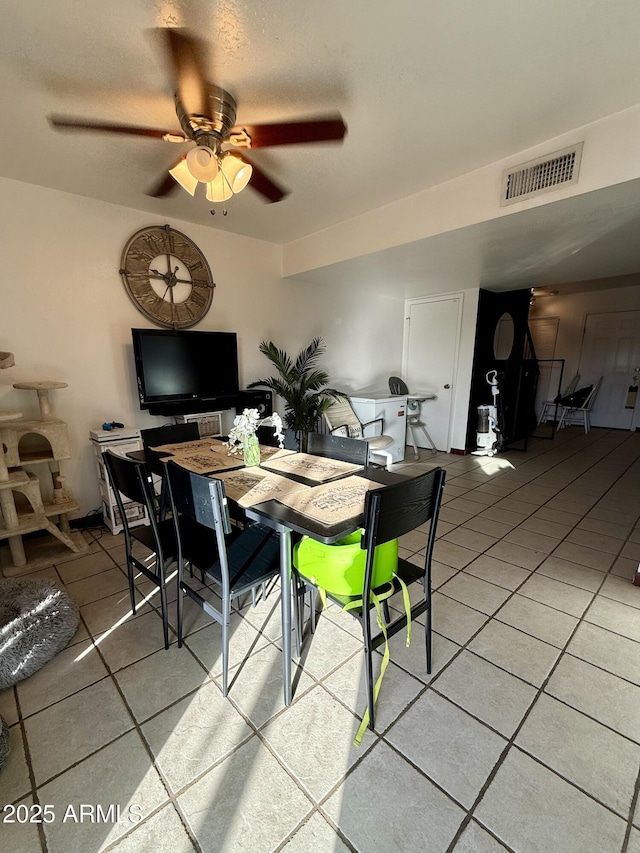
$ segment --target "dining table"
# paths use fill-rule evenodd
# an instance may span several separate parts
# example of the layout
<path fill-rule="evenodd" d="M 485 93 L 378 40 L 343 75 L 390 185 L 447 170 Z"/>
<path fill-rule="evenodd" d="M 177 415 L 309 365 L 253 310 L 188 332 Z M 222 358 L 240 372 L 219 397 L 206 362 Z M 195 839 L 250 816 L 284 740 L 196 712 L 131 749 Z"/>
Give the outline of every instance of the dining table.
<path fill-rule="evenodd" d="M 289 706 L 292 700 L 292 603 L 291 588 L 292 566 L 292 534 L 305 535 L 326 544 L 333 544 L 361 527 L 364 520 L 365 497 L 368 490 L 394 484 L 404 479 L 403 475 L 373 466 L 363 467 L 352 463 L 260 445 L 260 466 L 245 467 L 242 456 L 231 455 L 224 440 L 208 438 L 174 445 L 164 445 L 150 450 L 164 461 L 170 459 L 197 473 L 223 480 L 227 499 L 241 508 L 247 520 L 259 523 L 279 533 L 280 560 L 283 680 L 284 705 Z M 128 456 L 139 461 L 148 461 L 147 450 L 128 452 Z"/>

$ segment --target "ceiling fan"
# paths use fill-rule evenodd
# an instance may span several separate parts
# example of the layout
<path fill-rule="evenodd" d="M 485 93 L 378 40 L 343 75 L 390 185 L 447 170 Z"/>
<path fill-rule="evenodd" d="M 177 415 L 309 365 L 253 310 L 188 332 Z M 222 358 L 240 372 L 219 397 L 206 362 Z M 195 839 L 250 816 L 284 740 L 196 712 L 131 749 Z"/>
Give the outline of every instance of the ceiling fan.
<path fill-rule="evenodd" d="M 347 129 L 341 117 L 321 117 L 302 121 L 236 126 L 236 102 L 229 92 L 205 80 L 203 53 L 200 42 L 185 29 L 168 28 L 159 30 L 165 43 L 174 85 L 176 113 L 182 132 L 171 130 L 117 124 L 56 115 L 49 116 L 49 123 L 55 130 L 104 132 L 160 139 L 172 143 L 196 142 L 188 152 L 182 155 L 147 194 L 154 197 L 165 197 L 180 185 L 193 196 L 199 183 L 206 183 L 206 198 L 213 203 L 225 201 L 248 185 L 271 203 L 279 201 L 288 194 L 246 156 L 245 151 L 271 146 L 343 140 Z"/>

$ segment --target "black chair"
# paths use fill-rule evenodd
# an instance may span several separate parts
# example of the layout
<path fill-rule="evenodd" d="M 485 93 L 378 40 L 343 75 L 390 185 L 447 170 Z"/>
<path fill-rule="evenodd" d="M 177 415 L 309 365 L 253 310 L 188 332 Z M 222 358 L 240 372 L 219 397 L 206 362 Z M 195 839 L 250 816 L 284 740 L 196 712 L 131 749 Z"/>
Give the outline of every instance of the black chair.
<path fill-rule="evenodd" d="M 124 533 L 131 606 L 134 615 L 136 610 L 134 577 L 137 571 L 153 582 L 160 589 L 161 612 L 163 627 L 165 649 L 169 648 L 165 574 L 167 566 L 176 560 L 177 550 L 173 525 L 172 521 L 161 521 L 157 519 L 151 472 L 144 463 L 131 460 L 117 454 L 111 450 L 106 450 L 103 457 L 122 521 Z M 144 506 L 148 515 L 149 525 L 130 526 L 122 496 L 129 500 Z M 134 555 L 133 548 L 135 542 L 139 543 L 153 555 L 153 563 L 149 565 L 149 558 L 141 559 Z"/>
<path fill-rule="evenodd" d="M 284 438 L 284 448 L 290 450 L 297 452 L 301 451 L 302 441 L 302 431 L 286 428 L 283 430 Z"/>
<path fill-rule="evenodd" d="M 327 597 L 343 607 L 350 605 L 349 612 L 359 620 L 363 631 L 368 715 L 368 727 L 373 730 L 375 725 L 375 706 L 372 652 L 386 642 L 385 632 L 372 633 L 369 611 L 375 606 L 370 594 L 375 546 L 397 538 L 430 521 L 423 566 L 419 566 L 400 558 L 393 584 L 395 593 L 402 591 L 399 577 L 407 586 L 418 581 L 424 585 L 424 597 L 410 607 L 411 620 L 426 612 L 426 670 L 430 674 L 432 657 L 431 564 L 437 524 L 445 477 L 444 469 L 437 468 L 422 475 L 381 489 L 368 491 L 365 501 L 365 519 L 361 548 L 366 550 L 364 584 L 362 593 L 352 597 L 334 595 L 327 591 Z M 391 637 L 408 625 L 406 612 L 391 621 L 389 608 L 384 608 L 387 637 Z M 298 566 L 293 573 L 300 575 Z M 369 602 L 368 606 L 363 606 L 363 602 Z"/>
<path fill-rule="evenodd" d="M 271 447 L 279 447 L 279 442 L 275 434 L 274 428 L 269 426 L 259 426 L 256 431 L 257 438 L 260 445 Z"/>
<path fill-rule="evenodd" d="M 198 423 L 194 421 L 182 424 L 169 425 L 141 430 L 140 433 L 144 448 L 151 447 L 158 447 L 167 444 L 179 443 L 200 439 Z"/>
<path fill-rule="evenodd" d="M 177 543 L 178 563 L 178 590 L 177 615 L 178 647 L 183 643 L 183 595 L 187 595 L 201 607 L 210 617 L 222 625 L 223 669 L 223 696 L 228 694 L 228 677 L 229 636 L 231 605 L 235 599 L 259 587 L 280 574 L 279 534 L 259 524 L 250 525 L 241 530 L 231 527 L 223 481 L 189 472 L 171 460 L 166 465 L 170 501 Z M 218 610 L 208 601 L 185 578 L 185 563 L 198 569 L 218 586 L 222 609 Z"/>
<path fill-rule="evenodd" d="M 260 444 L 266 446 L 275 447 L 279 446 L 279 442 L 274 432 L 274 428 L 269 426 L 258 426 L 256 433 Z M 299 431 L 295 431 L 285 427 L 283 430 L 283 443 L 284 449 L 292 450 L 297 452 L 300 450 L 301 438 Z"/>
<path fill-rule="evenodd" d="M 165 520 L 168 507 L 165 466 L 163 459 L 168 458 L 163 454 L 157 452 L 153 449 L 168 444 L 182 443 L 199 439 L 199 428 L 197 422 L 189 422 L 183 424 L 169 425 L 141 430 L 140 434 L 145 452 L 148 467 L 161 481 L 160 494 L 156 496 L 156 500 L 158 515 L 161 520 Z"/>
<path fill-rule="evenodd" d="M 308 438 L 307 450 L 309 454 L 356 464 L 367 467 L 369 448 L 366 440 L 350 438 L 329 434 L 309 433 Z"/>

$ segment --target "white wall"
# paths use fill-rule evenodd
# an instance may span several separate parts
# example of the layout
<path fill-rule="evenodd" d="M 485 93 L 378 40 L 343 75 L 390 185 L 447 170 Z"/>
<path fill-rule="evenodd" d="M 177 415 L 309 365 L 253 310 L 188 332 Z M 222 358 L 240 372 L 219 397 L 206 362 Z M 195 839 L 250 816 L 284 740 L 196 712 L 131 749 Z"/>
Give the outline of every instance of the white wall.
<path fill-rule="evenodd" d="M 584 146 L 579 183 L 554 189 L 553 202 L 640 178 L 640 161 L 637 155 L 637 142 L 640 131 L 640 104 L 580 127 L 505 159 L 335 225 L 287 244 L 284 251 L 284 275 L 298 276 L 320 268 L 433 236 L 549 204 L 550 196 L 546 194 L 512 205 L 500 207 L 500 191 L 503 170 L 582 142 Z"/>
<path fill-rule="evenodd" d="M 158 426 L 164 421 L 140 411 L 137 401 L 130 329 L 150 325 L 130 302 L 118 273 L 122 249 L 131 233 L 147 225 L 165 223 L 150 214 L 0 178 L 0 210 L 4 226 L 0 288 L 0 351 L 14 352 L 17 366 L 0 373 L 0 409 L 22 411 L 26 417 L 38 417 L 36 395 L 12 389 L 13 382 L 50 379 L 68 382 L 68 388 L 50 393 L 55 413 L 68 423 L 73 458 L 62 466 L 69 487 L 80 504 L 80 516 L 101 504 L 88 431 L 111 419 L 139 427 Z M 207 255 L 217 285 L 211 310 L 197 329 L 236 330 L 239 339 L 241 384 L 272 374 L 271 366 L 258 350 L 260 340 L 271 339 L 294 355 L 316 335 L 324 338 L 329 352 L 322 362 L 336 387 L 354 388 L 385 381 L 401 365 L 403 301 L 336 291 L 281 279 L 282 247 L 174 220 L 172 226 L 187 233 Z"/>
<path fill-rule="evenodd" d="M 530 318 L 558 317 L 559 321 L 555 355 L 559 358 L 565 358 L 564 381 L 568 382 L 578 371 L 586 314 L 640 309 L 640 286 L 629 286 L 586 291 L 550 297 L 538 298 L 530 314 Z"/>

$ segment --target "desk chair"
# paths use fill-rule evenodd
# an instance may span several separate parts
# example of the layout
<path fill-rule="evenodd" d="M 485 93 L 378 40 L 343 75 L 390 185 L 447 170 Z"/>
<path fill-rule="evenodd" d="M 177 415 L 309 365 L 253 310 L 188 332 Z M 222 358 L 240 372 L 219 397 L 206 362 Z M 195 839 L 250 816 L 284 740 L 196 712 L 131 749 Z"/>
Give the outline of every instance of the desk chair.
<path fill-rule="evenodd" d="M 558 423 L 558 429 L 577 423 L 582 419 L 585 435 L 590 431 L 590 414 L 594 404 L 597 393 L 603 377 L 601 376 L 596 383 L 591 386 L 589 391 L 583 402 L 574 404 L 561 402 L 559 406 L 560 410 L 560 417 Z M 580 388 L 574 394 L 575 395 L 580 395 Z"/>
<path fill-rule="evenodd" d="M 153 582 L 160 590 L 161 612 L 163 627 L 165 649 L 169 648 L 165 574 L 167 566 L 176 560 L 177 553 L 176 542 L 172 522 L 158 519 L 156 515 L 155 498 L 153 491 L 151 473 L 145 464 L 131 460 L 117 454 L 111 449 L 102 454 L 113 490 L 123 526 L 131 605 L 132 613 L 136 613 L 134 573 L 140 573 Z M 122 495 L 131 501 L 141 504 L 145 507 L 150 522 L 148 526 L 130 526 L 123 501 Z M 142 560 L 133 553 L 133 545 L 137 542 L 151 553 Z"/>
<path fill-rule="evenodd" d="M 155 496 L 159 517 L 162 521 L 166 516 L 169 504 L 167 495 L 165 465 L 162 461 L 163 456 L 152 449 L 160 446 L 198 440 L 200 436 L 197 422 L 189 422 L 183 424 L 169 425 L 141 430 L 140 435 L 147 458 L 147 464 L 152 473 L 161 479 L 160 494 Z"/>
<path fill-rule="evenodd" d="M 223 481 L 190 472 L 169 460 L 166 464 L 169 496 L 177 545 L 178 565 L 177 631 L 179 648 L 183 641 L 183 603 L 185 594 L 198 604 L 211 618 L 222 625 L 223 677 L 222 693 L 226 697 L 228 690 L 229 631 L 232 601 L 248 592 L 254 593 L 256 589 L 280 574 L 279 536 L 276 532 L 260 524 L 253 524 L 241 530 L 231 526 Z M 185 563 L 197 569 L 217 586 L 222 608 L 218 610 L 194 588 L 185 577 Z"/>
<path fill-rule="evenodd" d="M 561 392 L 558 397 L 552 400 L 547 400 L 543 401 L 541 411 L 537 422 L 538 426 L 544 421 L 556 420 L 560 407 L 560 400 L 574 392 L 578 385 L 580 378 L 580 374 L 576 374 L 568 385 Z"/>
<path fill-rule="evenodd" d="M 432 450 L 435 454 L 438 451 L 426 428 L 426 424 L 421 418 L 421 406 L 424 401 L 436 399 L 436 395 L 430 392 L 426 392 L 422 394 L 411 395 L 405 382 L 398 377 L 392 376 L 389 379 L 389 385 L 390 393 L 395 396 L 407 396 L 407 426 L 409 430 L 414 450 L 415 459 L 419 460 L 419 454 L 416 436 L 416 432 L 422 431 Z"/>
<path fill-rule="evenodd" d="M 373 730 L 375 726 L 375 688 L 373 676 L 373 652 L 384 644 L 386 640 L 407 626 L 407 615 L 404 611 L 391 620 L 389 608 L 384 608 L 386 638 L 383 630 L 373 635 L 369 613 L 374 606 L 371 593 L 384 594 L 383 588 L 371 590 L 375 548 L 418 528 L 430 521 L 429 532 L 424 534 L 426 542 L 424 561 L 419 566 L 400 557 L 393 582 L 394 593 L 401 592 L 400 577 L 406 585 L 417 583 L 423 585 L 422 595 L 410 607 L 411 621 L 425 612 L 426 671 L 430 674 L 432 665 L 432 617 L 431 564 L 445 476 L 443 468 L 436 468 L 418 477 L 408 479 L 395 485 L 369 491 L 365 499 L 365 519 L 361 546 L 366 552 L 364 583 L 361 594 L 350 597 L 326 592 L 327 597 L 349 611 L 361 623 L 364 646 L 367 699 L 368 727 Z M 305 565 L 295 565 L 294 574 L 308 585 L 314 582 L 305 575 Z M 362 602 L 370 602 L 365 607 Z"/>
<path fill-rule="evenodd" d="M 374 455 L 381 455 L 387 460 L 385 465 L 386 469 L 393 463 L 393 455 L 386 449 L 393 444 L 394 439 L 390 436 L 384 434 L 384 419 L 380 418 L 361 424 L 347 396 L 332 400 L 331 405 L 324 412 L 324 416 L 331 435 L 341 436 L 367 442 L 368 448 L 368 458 Z M 378 424 L 381 434 L 365 436 L 365 429 L 371 426 Z"/>

